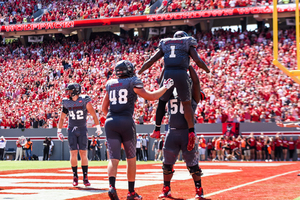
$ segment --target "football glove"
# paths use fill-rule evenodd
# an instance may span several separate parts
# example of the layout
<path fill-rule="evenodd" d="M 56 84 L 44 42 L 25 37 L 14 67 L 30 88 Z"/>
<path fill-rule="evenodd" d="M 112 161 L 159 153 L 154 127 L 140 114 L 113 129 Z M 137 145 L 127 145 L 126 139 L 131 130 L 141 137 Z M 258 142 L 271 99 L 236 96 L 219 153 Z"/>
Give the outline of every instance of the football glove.
<path fill-rule="evenodd" d="M 59 128 L 57 130 L 57 136 L 59 140 L 63 141 L 64 140 L 64 136 L 61 131 L 63 130 Z"/>
<path fill-rule="evenodd" d="M 96 130 L 95 134 L 96 132 L 98 136 L 104 133 L 102 131 L 100 125 L 96 125 L 97 130 Z"/>

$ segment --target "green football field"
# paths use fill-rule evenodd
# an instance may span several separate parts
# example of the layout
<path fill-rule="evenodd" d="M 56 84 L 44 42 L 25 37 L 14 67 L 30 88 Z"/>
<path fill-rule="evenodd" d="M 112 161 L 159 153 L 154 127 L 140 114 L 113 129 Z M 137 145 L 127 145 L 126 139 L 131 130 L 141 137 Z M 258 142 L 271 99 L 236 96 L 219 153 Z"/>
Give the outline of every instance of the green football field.
<path fill-rule="evenodd" d="M 9 170 L 16 170 L 35 169 L 40 169 L 59 168 L 66 168 L 70 167 L 70 162 L 68 161 L 0 161 L 0 171 Z M 109 161 L 89 161 L 89 166 L 107 166 L 108 162 Z M 137 164 L 148 164 L 159 163 L 161 162 L 147 161 L 148 162 L 141 161 L 137 161 Z M 120 161 L 119 165 L 126 165 L 126 161 Z M 77 166 L 81 166 L 79 161 Z"/>

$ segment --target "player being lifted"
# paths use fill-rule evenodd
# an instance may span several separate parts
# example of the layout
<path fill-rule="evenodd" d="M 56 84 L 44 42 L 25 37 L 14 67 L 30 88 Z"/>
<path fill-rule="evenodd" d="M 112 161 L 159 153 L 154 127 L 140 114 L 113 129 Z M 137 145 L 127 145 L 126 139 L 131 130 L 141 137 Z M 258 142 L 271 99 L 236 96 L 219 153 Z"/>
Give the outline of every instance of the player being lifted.
<path fill-rule="evenodd" d="M 164 72 L 164 79 L 172 78 L 174 81 L 174 86 L 169 90 L 159 99 L 159 101 L 156 113 L 156 122 L 155 129 L 149 137 L 156 138 L 160 138 L 160 130 L 161 122 L 163 118 L 165 111 L 165 107 L 172 94 L 174 87 L 178 88 L 177 89 L 178 95 L 182 103 L 184 111 L 184 117 L 188 123 L 189 133 L 188 132 L 189 138 L 188 150 L 192 150 L 195 144 L 194 117 L 194 112 L 192 108 L 191 101 L 191 87 L 189 83 L 189 79 L 187 71 L 189 67 L 190 63 L 190 56 L 194 60 L 198 67 L 202 68 L 208 73 L 210 72 L 205 63 L 201 59 L 198 54 L 196 50 L 197 43 L 195 39 L 189 36 L 186 32 L 182 31 L 177 31 L 172 38 L 168 38 L 160 40 L 159 46 L 159 50 L 148 60 L 147 60 L 137 74 L 140 74 L 149 68 L 158 60 L 164 56 L 165 71 Z"/>
<path fill-rule="evenodd" d="M 177 95 L 177 88 L 175 88 L 171 97 L 168 103 L 169 121 L 169 132 L 166 137 L 164 146 L 163 150 L 164 158 L 163 165 L 164 183 L 162 193 L 158 196 L 161 198 L 171 197 L 171 189 L 170 184 L 174 171 L 173 167 L 175 163 L 178 156 L 180 149 L 182 152 L 182 156 L 186 163 L 187 168 L 192 176 L 194 181 L 195 187 L 196 192 L 195 199 L 205 199 L 203 195 L 203 191 L 201 183 L 201 170 L 198 164 L 199 160 L 198 151 L 195 146 L 191 151 L 186 150 L 189 142 L 188 133 L 189 132 L 188 125 L 184 117 L 184 113 L 183 106 L 180 99 Z M 199 101 L 205 99 L 204 94 L 200 92 L 199 80 L 196 73 L 194 69 L 190 66 L 189 70 L 192 81 L 192 106 L 193 110 L 195 110 Z"/>
<path fill-rule="evenodd" d="M 102 108 L 103 111 L 106 116 L 105 129 L 110 160 L 108 166 L 108 174 L 110 187 L 108 193 L 111 200 L 119 200 L 115 187 L 115 182 L 117 174 L 117 169 L 120 157 L 121 143 L 123 144 L 127 159 L 127 167 L 128 191 L 127 199 L 138 200 L 143 198 L 135 192 L 134 188 L 136 172 L 136 130 L 133 118 L 134 106 L 137 99 L 137 95 L 151 101 L 155 100 L 162 96 L 173 84 L 173 80 L 171 79 L 165 80 L 161 88 L 152 92 L 146 91 L 143 86 L 143 82 L 137 77 L 135 76 L 135 72 L 133 64 L 125 60 L 117 62 L 115 69 L 115 73 L 118 78 L 116 79 L 109 80 L 106 85 L 106 92 L 103 103 Z"/>
<path fill-rule="evenodd" d="M 67 86 L 66 91 L 69 98 L 64 98 L 62 101 L 62 110 L 58 124 L 57 135 L 60 140 L 63 141 L 64 137 L 62 133 L 62 129 L 65 117 L 69 114 L 68 133 L 68 138 L 70 153 L 70 161 L 73 173 L 73 186 L 78 186 L 78 180 L 77 167 L 78 159 L 77 161 L 78 149 L 81 159 L 81 165 L 83 173 L 83 182 L 85 186 L 90 186 L 87 175 L 88 171 L 88 162 L 87 153 L 88 143 L 86 119 L 88 111 L 92 116 L 97 129 L 96 132 L 98 135 L 102 134 L 99 122 L 94 109 L 92 106 L 90 97 L 86 95 L 81 95 L 81 86 L 77 83 L 72 83 Z"/>

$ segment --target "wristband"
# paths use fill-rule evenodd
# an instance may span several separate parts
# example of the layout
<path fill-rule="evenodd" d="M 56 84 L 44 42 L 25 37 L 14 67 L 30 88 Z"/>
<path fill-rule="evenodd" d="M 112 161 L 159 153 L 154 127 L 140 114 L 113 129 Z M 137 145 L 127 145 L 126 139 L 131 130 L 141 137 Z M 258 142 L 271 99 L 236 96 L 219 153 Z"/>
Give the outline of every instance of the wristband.
<path fill-rule="evenodd" d="M 58 128 L 57 131 L 58 132 L 62 132 L 62 129 Z"/>

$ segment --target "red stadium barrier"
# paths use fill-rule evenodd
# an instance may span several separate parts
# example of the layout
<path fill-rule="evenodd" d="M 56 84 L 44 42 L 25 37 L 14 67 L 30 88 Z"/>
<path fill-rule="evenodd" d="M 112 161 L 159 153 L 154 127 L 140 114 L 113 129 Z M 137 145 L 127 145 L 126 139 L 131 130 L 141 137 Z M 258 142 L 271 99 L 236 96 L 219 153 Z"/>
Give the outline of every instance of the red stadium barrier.
<path fill-rule="evenodd" d="M 194 19 L 201 18 L 218 17 L 239 15 L 260 14 L 264 14 L 273 13 L 273 7 L 265 6 L 267 7 L 249 7 L 229 9 L 210 10 L 190 12 L 178 13 L 157 14 L 153 15 L 145 15 L 129 17 L 107 18 L 102 19 L 84 20 L 77 21 L 57 22 L 27 24 L 0 26 L 0 32 L 26 31 L 34 30 L 51 29 L 70 28 L 79 27 L 98 26 L 113 25 L 133 23 L 149 22 L 158 21 L 180 20 L 185 19 Z M 296 8 L 295 5 L 281 5 L 277 8 L 279 12 L 294 12 Z"/>

